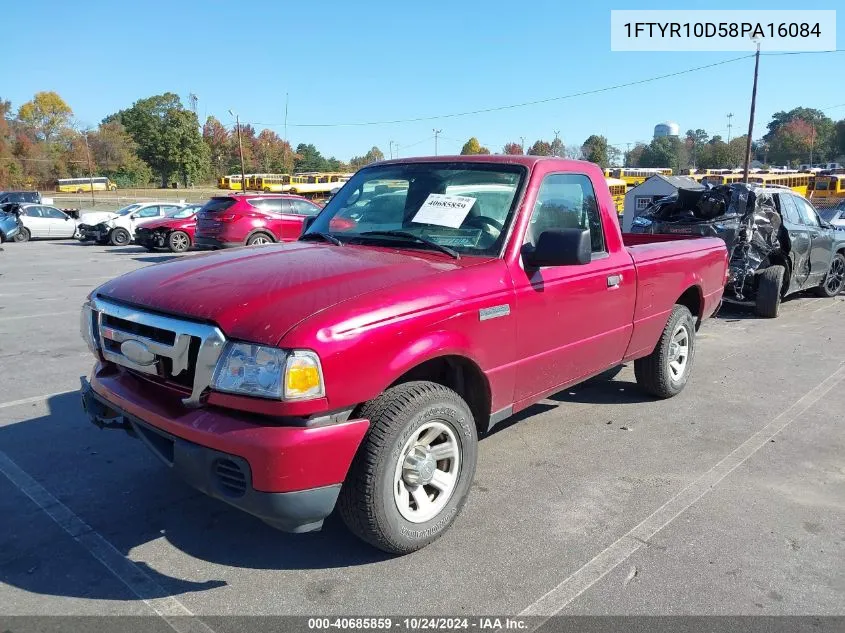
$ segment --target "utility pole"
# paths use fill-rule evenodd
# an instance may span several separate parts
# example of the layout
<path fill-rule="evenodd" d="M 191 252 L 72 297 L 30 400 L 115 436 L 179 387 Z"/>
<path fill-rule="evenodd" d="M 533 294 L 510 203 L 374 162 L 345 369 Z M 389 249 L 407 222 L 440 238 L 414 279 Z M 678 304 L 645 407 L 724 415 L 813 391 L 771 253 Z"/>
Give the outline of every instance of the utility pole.
<path fill-rule="evenodd" d="M 245 172 L 244 161 L 241 138 L 241 131 L 239 121 L 239 115 L 235 114 L 232 110 L 229 110 L 230 115 L 234 116 L 236 119 L 236 125 L 238 144 L 241 167 L 241 186 L 242 192 L 246 192 L 246 185 Z"/>
<path fill-rule="evenodd" d="M 87 161 L 89 174 L 89 181 L 91 194 L 92 206 L 95 206 L 94 185 L 93 173 L 92 164 L 88 139 L 88 132 L 87 129 L 84 133 L 84 136 L 86 148 Z"/>
<path fill-rule="evenodd" d="M 756 49 L 754 75 L 750 111 L 748 133 L 746 143 L 746 148 L 744 166 L 743 181 L 748 184 L 749 168 L 751 153 L 751 146 L 755 112 L 759 65 L 760 51 L 760 43 L 758 39 L 756 42 Z"/>
<path fill-rule="evenodd" d="M 728 132 L 727 137 L 727 141 L 729 144 L 731 139 L 732 121 L 732 117 L 735 115 L 732 113 L 728 113 L 727 116 L 728 123 L 727 124 L 727 128 Z"/>
<path fill-rule="evenodd" d="M 815 138 L 815 125 L 813 121 L 812 126 L 810 145 L 810 151 L 809 162 L 812 167 L 813 161 L 814 140 Z"/>
<path fill-rule="evenodd" d="M 434 137 L 434 155 L 437 156 L 438 154 L 438 137 L 439 135 L 442 131 L 442 129 L 433 129 Z"/>
<path fill-rule="evenodd" d="M 522 154 L 525 154 L 525 139 L 522 135 L 520 138 L 521 140 L 521 148 Z"/>
<path fill-rule="evenodd" d="M 392 161 L 393 157 L 393 141 L 391 140 L 389 140 L 389 152 L 390 158 Z"/>
<path fill-rule="evenodd" d="M 559 132 L 561 131 L 557 130 L 554 130 L 555 138 L 555 142 L 554 144 L 555 148 L 553 156 L 558 156 L 557 152 L 558 150 Z"/>

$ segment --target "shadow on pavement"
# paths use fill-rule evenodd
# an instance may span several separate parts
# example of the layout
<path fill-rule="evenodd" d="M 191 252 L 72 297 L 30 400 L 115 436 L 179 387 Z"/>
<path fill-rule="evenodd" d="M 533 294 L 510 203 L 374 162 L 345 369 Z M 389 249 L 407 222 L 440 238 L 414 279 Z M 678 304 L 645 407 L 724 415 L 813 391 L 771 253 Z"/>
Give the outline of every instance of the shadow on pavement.
<path fill-rule="evenodd" d="M 163 538 L 171 545 L 191 557 L 217 565 L 266 570 L 320 569 L 364 565 L 385 560 L 390 557 L 353 537 L 334 514 L 326 520 L 323 531 L 297 535 L 277 531 L 253 517 L 194 490 L 172 476 L 156 457 L 139 441 L 118 430 L 100 430 L 90 424 L 81 407 L 78 392 L 51 397 L 48 402 L 49 413 L 0 427 L 0 445 L 9 458 L 123 554 L 128 555 L 170 595 L 209 590 L 226 584 L 221 578 L 195 582 L 168 575 L 144 559 L 144 552 L 153 551 L 152 542 Z M 115 600 L 126 599 L 104 582 L 82 586 L 69 576 L 38 573 L 52 557 L 51 548 L 38 547 L 40 537 L 30 524 L 47 519 L 30 501 L 13 507 L 17 519 L 0 531 L 0 552 L 15 551 L 10 560 L 0 555 L 0 582 L 31 592 L 60 596 Z M 167 562 L 175 559 L 158 549 L 156 555 Z M 29 558 L 23 565 L 13 563 L 24 555 Z M 10 500 L 0 500 L 0 506 L 10 507 Z"/>

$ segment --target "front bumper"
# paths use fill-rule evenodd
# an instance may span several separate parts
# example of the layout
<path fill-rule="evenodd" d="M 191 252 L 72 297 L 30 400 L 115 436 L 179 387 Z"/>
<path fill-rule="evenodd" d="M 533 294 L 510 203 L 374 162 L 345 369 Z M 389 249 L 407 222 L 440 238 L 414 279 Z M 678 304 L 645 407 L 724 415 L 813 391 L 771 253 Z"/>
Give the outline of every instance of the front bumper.
<path fill-rule="evenodd" d="M 104 242 L 108 240 L 110 229 L 104 225 L 93 225 L 80 224 L 78 227 L 79 239 L 82 241 L 91 241 Z"/>
<path fill-rule="evenodd" d="M 187 409 L 181 405 L 178 394 L 164 393 L 149 382 L 108 365 L 98 364 L 89 383 L 83 379 L 82 401 L 92 423 L 102 428 L 119 428 L 142 440 L 147 447 L 188 484 L 202 492 L 255 516 L 276 528 L 291 532 L 304 532 L 319 529 L 324 518 L 331 513 L 353 457 L 370 423 L 366 419 L 316 427 L 280 425 L 212 407 Z"/>

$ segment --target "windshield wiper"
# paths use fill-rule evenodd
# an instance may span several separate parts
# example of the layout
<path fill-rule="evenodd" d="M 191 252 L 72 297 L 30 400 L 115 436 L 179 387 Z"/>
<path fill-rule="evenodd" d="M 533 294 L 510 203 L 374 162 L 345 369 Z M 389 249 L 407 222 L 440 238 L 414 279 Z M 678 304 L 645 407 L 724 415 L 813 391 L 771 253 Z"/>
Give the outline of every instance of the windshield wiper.
<path fill-rule="evenodd" d="M 377 230 L 375 231 L 367 231 L 359 234 L 355 237 L 364 236 L 380 236 L 404 238 L 405 239 L 415 241 L 447 254 L 456 259 L 460 259 L 460 254 L 453 249 L 426 238 L 409 232 L 397 230 Z"/>
<path fill-rule="evenodd" d="M 320 238 L 325 241 L 333 244 L 339 246 L 344 246 L 343 242 L 335 236 L 329 233 L 321 232 L 310 232 L 303 235 L 299 238 L 300 241 L 304 241 L 310 237 L 314 236 Z"/>

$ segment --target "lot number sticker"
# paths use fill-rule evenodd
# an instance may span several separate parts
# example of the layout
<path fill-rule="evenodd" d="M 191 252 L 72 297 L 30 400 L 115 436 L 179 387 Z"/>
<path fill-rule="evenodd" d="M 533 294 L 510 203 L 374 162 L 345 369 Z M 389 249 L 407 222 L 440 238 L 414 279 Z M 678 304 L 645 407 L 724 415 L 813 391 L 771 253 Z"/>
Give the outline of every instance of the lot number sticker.
<path fill-rule="evenodd" d="M 470 197 L 431 193 L 427 198 L 413 218 L 412 222 L 455 228 L 460 227 L 477 198 Z"/>

